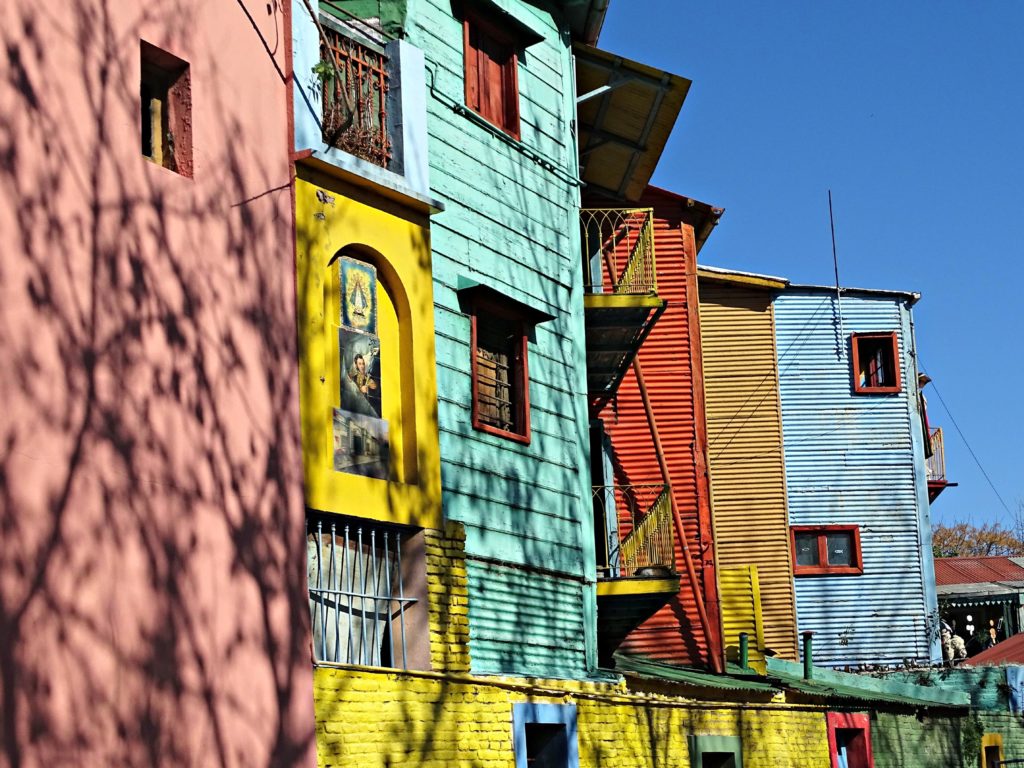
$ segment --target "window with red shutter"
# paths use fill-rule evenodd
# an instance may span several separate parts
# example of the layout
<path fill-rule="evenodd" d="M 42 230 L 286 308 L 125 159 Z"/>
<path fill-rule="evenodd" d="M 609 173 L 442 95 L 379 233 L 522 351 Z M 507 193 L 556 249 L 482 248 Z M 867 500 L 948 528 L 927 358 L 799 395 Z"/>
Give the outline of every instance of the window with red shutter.
<path fill-rule="evenodd" d="M 516 138 L 520 138 L 517 76 L 518 60 L 516 39 L 484 19 L 474 14 L 467 14 L 464 20 L 465 96 L 467 106 L 489 122 Z"/>
<path fill-rule="evenodd" d="M 530 443 L 529 393 L 526 327 L 523 320 L 514 311 L 494 305 L 476 303 L 471 312 L 471 345 L 472 421 L 474 428 L 520 442 Z"/>

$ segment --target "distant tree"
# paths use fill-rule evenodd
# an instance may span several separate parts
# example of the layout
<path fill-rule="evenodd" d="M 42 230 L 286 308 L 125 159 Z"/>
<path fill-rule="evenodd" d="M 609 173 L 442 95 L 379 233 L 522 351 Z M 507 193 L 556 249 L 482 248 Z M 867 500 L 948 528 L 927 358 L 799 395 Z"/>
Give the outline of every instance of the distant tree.
<path fill-rule="evenodd" d="M 1024 539 L 1019 525 L 1015 524 L 1014 529 L 1003 528 L 998 522 L 977 526 L 968 523 L 960 522 L 951 526 L 937 525 L 933 526 L 933 552 L 936 557 L 1024 556 Z"/>

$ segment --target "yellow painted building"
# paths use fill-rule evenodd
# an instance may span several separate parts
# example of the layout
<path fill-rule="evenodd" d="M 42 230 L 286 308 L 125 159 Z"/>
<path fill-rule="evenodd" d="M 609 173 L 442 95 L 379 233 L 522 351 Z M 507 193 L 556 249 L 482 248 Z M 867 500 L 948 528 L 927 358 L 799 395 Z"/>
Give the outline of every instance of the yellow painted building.
<path fill-rule="evenodd" d="M 782 438 L 781 415 L 771 291 L 782 288 L 786 283 L 754 276 L 701 268 L 698 273 L 700 330 L 705 392 L 708 451 L 716 547 L 718 558 L 725 644 L 735 650 L 740 631 L 750 635 L 751 661 L 761 667 L 765 648 L 786 659 L 797 658 L 797 635 Z"/>
<path fill-rule="evenodd" d="M 434 323 L 428 215 L 398 205 L 371 192 L 301 166 L 296 184 L 296 244 L 302 432 L 306 503 L 311 509 L 418 527 L 441 527 L 440 470 L 434 342 Z M 377 350 L 379 413 L 375 402 L 352 418 L 355 430 L 365 423 L 371 431 L 362 442 L 386 441 L 389 457 L 374 477 L 336 468 L 339 452 L 336 412 L 356 412 L 342 407 L 358 373 L 353 362 L 342 359 L 353 338 L 363 344 L 356 349 Z M 356 293 L 356 300 L 367 305 L 365 311 L 376 315 L 376 333 L 363 333 L 341 323 L 344 302 L 352 303 L 352 292 L 342 298 L 343 264 L 367 265 L 376 278 L 371 295 Z M 369 457 L 383 449 L 360 445 Z M 386 423 L 373 435 L 372 425 Z"/>

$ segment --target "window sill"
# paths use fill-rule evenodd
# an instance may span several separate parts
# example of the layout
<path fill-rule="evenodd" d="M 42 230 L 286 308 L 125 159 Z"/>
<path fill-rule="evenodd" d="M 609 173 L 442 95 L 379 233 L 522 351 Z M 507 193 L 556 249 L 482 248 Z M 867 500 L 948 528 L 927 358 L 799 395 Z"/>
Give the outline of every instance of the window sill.
<path fill-rule="evenodd" d="M 867 387 L 855 385 L 854 388 L 854 393 L 861 395 L 888 394 L 897 394 L 901 392 L 901 387 L 897 386 L 889 387 Z"/>
<path fill-rule="evenodd" d="M 531 439 L 529 434 L 522 434 L 500 429 L 474 419 L 473 426 L 475 430 L 506 439 L 526 445 L 530 444 Z"/>
<path fill-rule="evenodd" d="M 863 575 L 863 568 L 853 567 L 844 567 L 832 566 L 826 567 L 814 566 L 794 567 L 794 577 L 801 577 L 826 576 L 858 576 Z"/>

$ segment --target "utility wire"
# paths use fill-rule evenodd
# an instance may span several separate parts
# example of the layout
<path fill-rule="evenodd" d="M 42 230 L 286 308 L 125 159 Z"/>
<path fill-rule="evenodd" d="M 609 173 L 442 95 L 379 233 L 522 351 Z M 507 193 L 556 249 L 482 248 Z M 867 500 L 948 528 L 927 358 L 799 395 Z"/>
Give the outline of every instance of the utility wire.
<path fill-rule="evenodd" d="M 1012 518 L 1013 514 L 1000 493 L 961 429 L 951 411 L 941 395 L 941 394 L 933 379 L 930 383 L 951 422 L 958 433 L 967 449 L 993 492 L 1008 515 Z"/>

